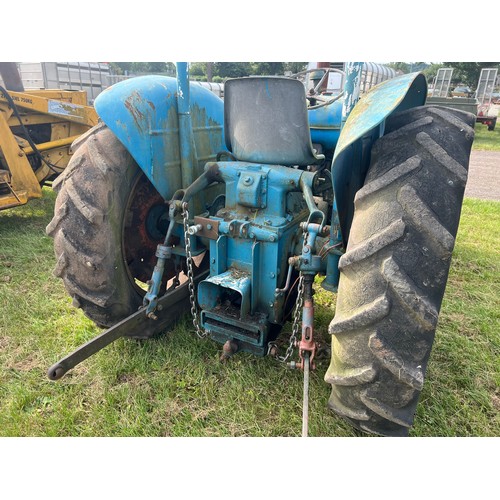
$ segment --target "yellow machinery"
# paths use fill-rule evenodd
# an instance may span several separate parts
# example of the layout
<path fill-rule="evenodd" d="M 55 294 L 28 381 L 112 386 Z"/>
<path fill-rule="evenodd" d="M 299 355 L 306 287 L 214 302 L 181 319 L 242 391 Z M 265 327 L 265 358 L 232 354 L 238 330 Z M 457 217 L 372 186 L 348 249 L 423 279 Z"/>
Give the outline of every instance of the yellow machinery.
<path fill-rule="evenodd" d="M 0 210 L 26 204 L 29 199 L 42 197 L 42 186 L 62 172 L 67 165 L 72 154 L 71 145 L 75 139 L 97 124 L 98 117 L 93 107 L 87 105 L 86 91 L 45 90 L 24 90 L 14 63 L 0 63 L 0 72 L 6 88 L 0 86 Z"/>

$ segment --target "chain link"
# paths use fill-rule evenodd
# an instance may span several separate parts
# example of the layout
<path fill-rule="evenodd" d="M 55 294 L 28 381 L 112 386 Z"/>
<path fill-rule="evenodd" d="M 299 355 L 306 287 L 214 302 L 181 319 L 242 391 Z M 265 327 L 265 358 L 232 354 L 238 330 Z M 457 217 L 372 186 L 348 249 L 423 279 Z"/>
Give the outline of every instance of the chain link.
<path fill-rule="evenodd" d="M 304 286 L 304 277 L 301 271 L 299 275 L 298 288 L 298 292 L 294 312 L 292 328 L 292 332 L 289 340 L 289 344 L 286 351 L 284 356 L 276 356 L 277 360 L 284 363 L 288 360 L 293 353 L 295 347 L 297 343 L 297 337 L 299 332 L 302 313 L 303 302 Z M 307 243 L 308 232 L 304 230 L 303 245 L 304 247 Z"/>
<path fill-rule="evenodd" d="M 193 266 L 193 262 L 191 250 L 191 245 L 189 231 L 189 219 L 188 204 L 184 203 L 182 207 L 182 212 L 184 233 L 187 271 L 188 285 L 191 310 L 192 322 L 198 337 L 203 338 L 207 337 L 208 333 L 207 331 L 201 328 L 198 318 L 195 291 Z"/>

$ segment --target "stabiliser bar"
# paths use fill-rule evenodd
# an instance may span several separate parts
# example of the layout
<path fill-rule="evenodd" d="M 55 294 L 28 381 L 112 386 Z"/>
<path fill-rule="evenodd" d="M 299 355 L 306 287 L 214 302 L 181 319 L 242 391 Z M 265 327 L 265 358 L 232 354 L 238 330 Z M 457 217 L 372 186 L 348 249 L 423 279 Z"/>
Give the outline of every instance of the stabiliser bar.
<path fill-rule="evenodd" d="M 155 313 L 157 320 L 150 319 L 146 315 L 146 308 L 144 307 L 116 324 L 93 339 L 84 344 L 49 368 L 47 375 L 50 380 L 58 380 L 71 369 L 119 338 L 124 337 L 150 337 L 174 325 L 182 316 L 184 312 L 188 312 L 190 307 L 188 283 L 187 281 L 160 298 Z M 209 270 L 205 270 L 196 275 L 194 279 L 196 285 L 208 276 Z M 174 309 L 176 314 L 171 314 Z"/>

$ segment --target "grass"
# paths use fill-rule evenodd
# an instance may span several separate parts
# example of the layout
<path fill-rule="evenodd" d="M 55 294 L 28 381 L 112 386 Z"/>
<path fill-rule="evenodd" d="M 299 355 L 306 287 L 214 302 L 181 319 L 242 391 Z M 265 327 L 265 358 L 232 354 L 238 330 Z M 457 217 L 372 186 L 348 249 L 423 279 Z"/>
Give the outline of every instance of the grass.
<path fill-rule="evenodd" d="M 486 125 L 476 123 L 475 128 L 475 136 L 473 144 L 473 150 L 500 151 L 500 116 L 493 131 L 489 131 Z"/>
<path fill-rule="evenodd" d="M 73 306 L 60 281 L 51 274 L 55 264 L 52 239 L 43 232 L 53 212 L 54 193 L 45 188 L 43 198 L 16 209 L 0 212 L 0 436 L 299 436 L 301 430 L 302 378 L 299 372 L 288 371 L 270 358 L 256 358 L 241 352 L 224 365 L 219 362 L 220 346 L 209 340 L 198 340 L 187 317 L 170 333 L 149 341 L 119 340 L 72 370 L 59 382 L 51 382 L 46 377 L 47 367 L 100 331 Z M 466 199 L 435 343 L 414 425 L 411 436 L 500 436 L 500 320 L 500 250 L 500 203 Z M 329 361 L 323 358 L 311 379 L 309 432 L 311 436 L 355 436 L 359 434 L 326 408 L 330 390 L 322 378 Z M 328 343 L 327 327 L 333 313 L 334 295 L 317 292 L 317 335 Z"/>

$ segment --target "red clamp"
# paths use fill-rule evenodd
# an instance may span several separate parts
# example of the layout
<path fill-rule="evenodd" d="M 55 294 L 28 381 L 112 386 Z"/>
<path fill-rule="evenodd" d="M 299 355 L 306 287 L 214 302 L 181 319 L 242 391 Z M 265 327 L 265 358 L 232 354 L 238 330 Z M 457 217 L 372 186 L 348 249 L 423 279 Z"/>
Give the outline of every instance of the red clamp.
<path fill-rule="evenodd" d="M 314 306 L 312 298 L 313 297 L 304 299 L 302 326 L 302 336 L 299 343 L 298 341 L 299 361 L 296 365 L 297 368 L 304 369 L 304 353 L 309 351 L 309 361 L 311 369 L 315 369 L 314 357 L 315 357 L 317 349 L 317 344 L 314 340 Z"/>

